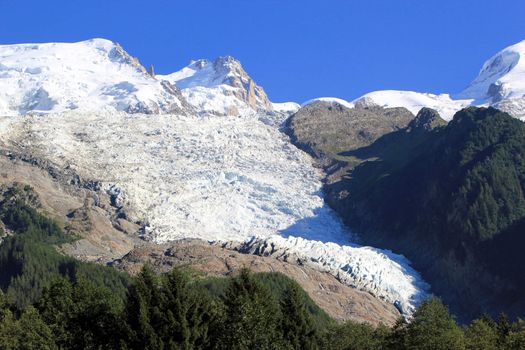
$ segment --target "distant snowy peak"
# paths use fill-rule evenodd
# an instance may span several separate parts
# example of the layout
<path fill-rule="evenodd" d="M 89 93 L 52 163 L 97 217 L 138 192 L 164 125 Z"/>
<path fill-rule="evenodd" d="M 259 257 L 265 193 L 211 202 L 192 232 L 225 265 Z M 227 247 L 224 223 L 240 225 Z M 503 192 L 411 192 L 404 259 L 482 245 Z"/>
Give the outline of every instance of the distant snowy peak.
<path fill-rule="evenodd" d="M 491 105 L 504 111 L 520 119 L 525 120 L 525 40 L 506 48 L 488 60 L 483 66 L 477 78 L 461 93 L 456 96 L 456 98 L 470 98 L 475 100 L 474 104 L 483 105 Z"/>
<path fill-rule="evenodd" d="M 188 66 L 177 72 L 167 75 L 157 77 L 166 80 L 180 88 L 188 101 L 198 112 L 220 115 L 239 115 L 250 111 L 257 112 L 273 112 L 273 106 L 263 88 L 257 85 L 244 69 L 239 61 L 230 56 L 223 56 L 212 61 L 206 60 L 192 61 Z"/>
<path fill-rule="evenodd" d="M 378 106 L 387 108 L 392 107 L 405 107 L 414 114 L 418 113 L 421 108 L 426 107 L 434 109 L 446 120 L 451 120 L 454 114 L 461 109 L 472 105 L 477 106 L 493 106 L 507 112 L 517 118 L 525 120 L 525 40 L 501 51 L 486 62 L 483 66 L 478 76 L 463 92 L 454 95 L 425 93 L 410 91 L 388 90 L 375 91 L 367 94 L 350 102 L 335 98 L 320 98 L 309 101 L 302 106 L 319 101 L 340 104 L 349 108 L 356 106 L 365 107 Z"/>
<path fill-rule="evenodd" d="M 104 39 L 94 39 L 75 43 L 57 43 L 0 45 L 0 114 L 11 115 L 60 112 L 68 110 L 93 111 L 110 108 L 131 113 L 169 113 L 186 114 L 191 107 L 185 101 L 179 90 L 168 82 L 157 80 L 149 74 L 139 61 L 128 54 L 120 45 Z"/>
<path fill-rule="evenodd" d="M 457 111 L 470 105 L 471 100 L 454 100 L 447 94 L 441 94 L 437 95 L 428 93 L 422 93 L 410 91 L 384 90 L 369 93 L 353 101 L 352 103 L 363 107 L 378 106 L 386 108 L 401 107 L 405 107 L 416 116 L 423 107 L 432 108 L 438 112 L 443 119 L 447 120 L 451 120 L 453 116 Z"/>
<path fill-rule="evenodd" d="M 525 40 L 506 48 L 485 62 L 477 78 L 461 93 L 457 95 L 457 98 L 474 99 L 479 103 L 497 103 L 505 99 L 522 98 L 525 96 Z"/>

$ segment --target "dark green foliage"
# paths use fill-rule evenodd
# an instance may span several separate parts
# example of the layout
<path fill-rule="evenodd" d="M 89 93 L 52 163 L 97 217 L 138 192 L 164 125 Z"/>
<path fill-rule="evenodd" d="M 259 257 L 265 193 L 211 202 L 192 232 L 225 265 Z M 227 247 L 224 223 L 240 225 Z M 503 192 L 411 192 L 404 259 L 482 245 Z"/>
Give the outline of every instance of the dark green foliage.
<path fill-rule="evenodd" d="M 370 325 L 357 323 L 350 321 L 342 325 L 331 327 L 323 339 L 322 349 L 337 350 L 377 350 L 386 349 L 388 342 L 387 340 L 390 333 L 389 329 L 385 327 L 378 327 L 376 328 Z M 392 348 L 388 347 L 388 349 L 396 349 Z"/>
<path fill-rule="evenodd" d="M 35 205 L 39 202 L 29 186 L 13 186 L 0 195 L 0 220 L 13 232 L 12 236 L 6 237 L 0 246 L 0 288 L 7 291 L 7 295 L 21 308 L 34 302 L 39 298 L 44 287 L 55 277 L 64 276 L 73 281 L 82 276 L 101 285 L 109 286 L 112 290 L 123 298 L 129 277 L 113 269 L 90 263 L 84 263 L 62 255 L 56 249 L 56 245 L 73 241 L 74 237 L 66 235 L 56 222 L 46 217 L 29 204 Z"/>
<path fill-rule="evenodd" d="M 221 335 L 219 341 L 219 345 L 221 349 L 237 349 L 241 350 L 256 349 L 283 349 L 283 344 L 282 335 L 279 329 L 279 320 L 281 316 L 278 303 L 271 294 L 268 288 L 254 278 L 252 274 L 247 270 L 243 268 L 238 276 L 232 279 L 223 299 L 225 306 L 225 316 L 222 324 Z"/>
<path fill-rule="evenodd" d="M 369 147 L 345 153 L 345 155 L 369 160 L 356 167 L 345 179 L 328 187 L 333 199 L 342 193 L 349 193 L 343 200 L 333 200 L 332 205 L 342 214 L 349 225 L 364 233 L 364 238 L 371 244 L 386 246 L 407 255 L 433 286 L 464 319 L 469 319 L 483 311 L 494 312 L 506 309 L 514 317 L 525 311 L 525 304 L 522 300 L 525 284 L 522 272 L 525 268 L 521 248 L 525 243 L 525 126 L 523 122 L 493 108 L 468 108 L 457 113 L 454 118 L 446 127 L 433 128 L 410 128 L 384 136 Z"/>
<path fill-rule="evenodd" d="M 283 335 L 285 345 L 290 348 L 298 350 L 302 349 L 306 350 L 317 349 L 317 334 L 314 322 L 307 309 L 305 292 L 301 289 L 297 283 L 293 283 L 290 288 L 286 291 L 284 296 L 281 301 L 281 316 L 280 329 Z"/>
<path fill-rule="evenodd" d="M 161 349 L 161 335 L 157 333 L 156 327 L 162 322 L 163 312 L 161 308 L 162 302 L 161 298 L 160 281 L 150 268 L 144 268 L 129 288 L 125 309 L 125 318 L 128 329 L 129 344 L 131 348 L 139 348 L 147 350 Z"/>
<path fill-rule="evenodd" d="M 36 310 L 30 306 L 24 311 L 17 320 L 11 311 L 5 312 L 0 321 L 0 349 L 27 350 L 51 350 L 58 349 L 52 333 L 50 329 L 42 319 Z"/>
<path fill-rule="evenodd" d="M 61 348 L 72 349 L 76 348 L 85 349 L 117 349 L 119 345 L 118 336 L 121 332 L 120 316 L 123 308 L 122 300 L 105 287 L 99 287 L 86 279 L 80 278 L 73 286 L 65 279 L 61 278 L 56 280 L 50 287 L 45 289 L 37 307 L 43 319 L 50 327 L 55 337 L 56 342 Z"/>
<path fill-rule="evenodd" d="M 424 302 L 414 314 L 414 318 L 407 327 L 405 343 L 407 350 L 458 350 L 465 349 L 465 346 L 463 333 L 449 313 L 448 310 L 438 299 L 433 298 Z"/>
<path fill-rule="evenodd" d="M 154 274 L 152 270 L 146 267 L 137 277 L 129 290 L 124 314 L 124 318 L 127 326 L 127 336 L 130 348 L 143 349 L 203 349 L 211 347 L 210 336 L 210 326 L 216 327 L 218 315 L 217 305 L 206 295 L 198 294 L 191 286 L 189 276 L 183 271 L 175 269 L 168 274 L 159 277 Z"/>
<path fill-rule="evenodd" d="M 473 321 L 470 325 L 466 327 L 465 332 L 466 349 L 473 350 L 496 350 L 500 348 L 498 343 L 500 343 L 497 329 L 494 322 L 490 322 L 484 319 L 479 319 Z"/>
<path fill-rule="evenodd" d="M 282 300 L 285 295 L 290 289 L 296 285 L 296 282 L 282 273 L 263 273 L 255 273 L 253 277 L 268 288 L 272 295 L 277 300 Z M 219 277 L 212 277 L 196 281 L 195 283 L 198 288 L 203 288 L 208 292 L 211 297 L 224 297 L 229 284 L 229 280 Z M 320 329 L 324 329 L 334 324 L 334 322 L 326 312 L 317 306 L 313 300 L 305 293 L 303 293 L 305 298 L 305 305 L 308 312 L 313 319 L 316 328 Z"/>

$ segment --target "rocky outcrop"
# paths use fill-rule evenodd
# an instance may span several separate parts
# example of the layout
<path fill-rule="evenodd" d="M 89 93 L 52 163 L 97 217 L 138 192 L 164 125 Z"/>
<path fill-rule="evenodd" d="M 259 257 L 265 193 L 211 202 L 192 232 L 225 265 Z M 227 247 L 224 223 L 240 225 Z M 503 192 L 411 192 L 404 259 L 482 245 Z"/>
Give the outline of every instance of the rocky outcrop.
<path fill-rule="evenodd" d="M 322 166 L 329 166 L 335 161 L 343 161 L 348 160 L 340 153 L 350 150 L 369 145 L 383 135 L 404 128 L 414 118 L 413 114 L 404 108 L 389 108 L 385 109 L 377 106 L 359 105 L 352 109 L 346 107 L 339 103 L 318 101 L 303 107 L 288 120 L 288 131 L 294 144 L 314 156 Z"/>
<path fill-rule="evenodd" d="M 113 207 L 109 196 L 100 191 L 95 182 L 85 181 L 70 171 L 62 171 L 47 161 L 26 155 L 22 155 L 11 152 L 4 152 L 0 157 L 0 186 L 11 186 L 16 183 L 31 186 L 38 200 L 38 208 L 60 223 L 65 230 L 81 238 L 70 244 L 63 245 L 61 249 L 66 253 L 82 260 L 106 263 L 125 254 L 131 250 L 137 241 L 135 234 L 141 227 L 133 222 L 128 222 L 119 215 L 118 208 Z"/>
<path fill-rule="evenodd" d="M 200 115 L 216 115 L 237 116 L 256 112 L 264 114 L 273 112 L 274 107 L 262 87 L 256 84 L 244 69 L 239 61 L 230 56 L 222 56 L 212 61 L 203 59 L 191 62 L 188 66 L 177 72 L 167 75 L 157 75 L 157 78 L 171 83 L 181 89 L 184 96 Z"/>
<path fill-rule="evenodd" d="M 447 122 L 441 118 L 438 112 L 432 109 L 424 107 L 426 108 L 422 108 L 415 118 L 408 124 L 407 132 L 420 130 L 429 131 L 435 128 L 440 127 L 447 125 Z"/>

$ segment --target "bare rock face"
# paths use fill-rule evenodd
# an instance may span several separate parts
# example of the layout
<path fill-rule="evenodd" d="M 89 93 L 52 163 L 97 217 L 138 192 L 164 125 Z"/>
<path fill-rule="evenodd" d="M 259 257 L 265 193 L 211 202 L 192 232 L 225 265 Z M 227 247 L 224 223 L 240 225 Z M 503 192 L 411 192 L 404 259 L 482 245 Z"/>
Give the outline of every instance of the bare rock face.
<path fill-rule="evenodd" d="M 405 108 L 383 108 L 366 104 L 358 104 L 352 110 L 338 103 L 318 101 L 303 107 L 291 117 L 288 123 L 289 133 L 294 143 L 299 147 L 318 159 L 321 165 L 326 166 L 330 165 L 333 160 L 345 160 L 339 153 L 369 145 L 383 135 L 406 127 L 415 116 Z"/>
<path fill-rule="evenodd" d="M 74 174 L 61 171 L 50 163 L 33 157 L 7 152 L 3 152 L 0 156 L 0 186 L 11 186 L 17 183 L 32 186 L 38 202 L 32 205 L 41 209 L 48 215 L 59 222 L 65 230 L 82 238 L 70 244 L 65 244 L 61 248 L 64 253 L 85 261 L 91 261 L 106 263 L 124 255 L 132 249 L 136 242 L 135 233 L 141 228 L 134 223 L 129 222 L 124 224 L 128 231 L 117 227 L 116 223 L 120 220 L 116 208 L 112 207 L 110 198 L 96 189 L 96 184 L 84 181 Z"/>

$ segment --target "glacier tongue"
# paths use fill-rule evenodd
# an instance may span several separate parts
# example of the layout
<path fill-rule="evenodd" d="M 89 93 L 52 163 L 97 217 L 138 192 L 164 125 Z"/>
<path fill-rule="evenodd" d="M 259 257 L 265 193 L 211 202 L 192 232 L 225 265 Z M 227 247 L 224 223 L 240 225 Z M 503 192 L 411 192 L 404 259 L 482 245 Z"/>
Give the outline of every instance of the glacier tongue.
<path fill-rule="evenodd" d="M 217 242 L 258 243 L 272 244 L 281 252 L 294 255 L 340 278 L 343 282 L 366 290 L 391 302 L 397 302 L 407 313 L 425 295 L 428 287 L 403 257 L 379 249 L 358 246 L 335 214 L 325 205 L 322 195 L 322 173 L 314 167 L 309 156 L 296 148 L 276 128 L 266 125 L 252 115 L 241 117 L 217 117 L 131 114 L 105 110 L 92 115 L 73 111 L 43 116 L 11 117 L 0 118 L 0 136 L 9 146 L 48 158 L 62 167 L 68 167 L 87 179 L 99 180 L 130 219 L 143 222 L 145 227 L 144 237 L 159 243 L 188 237 Z"/>

